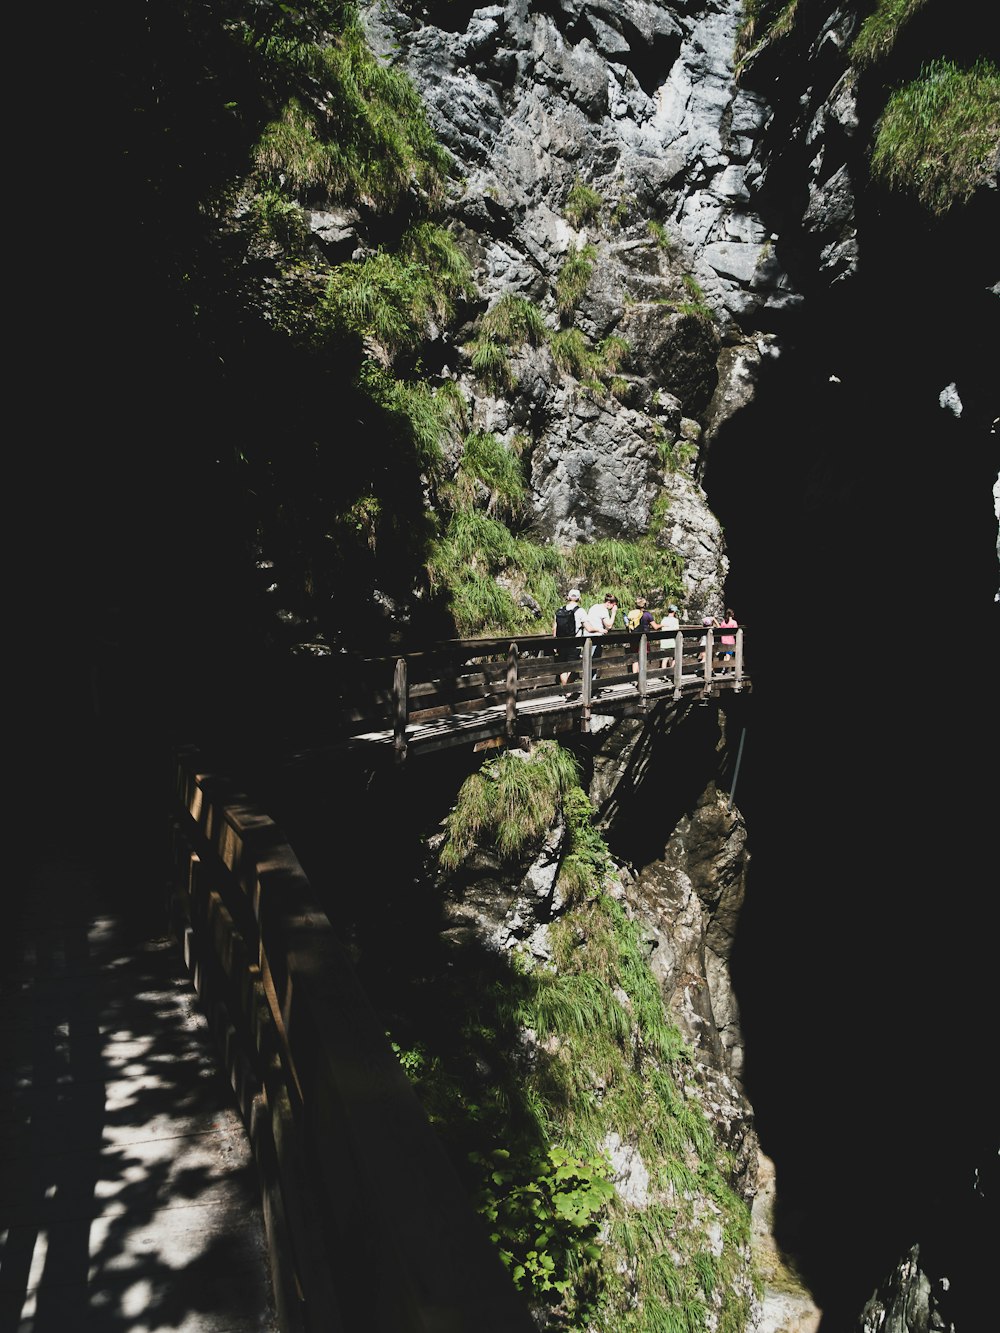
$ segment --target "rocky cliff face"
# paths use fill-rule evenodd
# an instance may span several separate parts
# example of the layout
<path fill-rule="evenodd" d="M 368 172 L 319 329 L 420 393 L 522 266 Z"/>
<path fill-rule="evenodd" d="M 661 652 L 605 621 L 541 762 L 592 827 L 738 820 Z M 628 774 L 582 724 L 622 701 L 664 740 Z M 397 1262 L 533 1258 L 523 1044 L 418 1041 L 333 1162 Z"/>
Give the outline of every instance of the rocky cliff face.
<path fill-rule="evenodd" d="M 624 349 L 611 392 L 592 392 L 592 373 L 561 370 L 549 350 L 520 346 L 512 364 L 518 391 L 493 394 L 474 375 L 460 335 L 439 354 L 474 405 L 474 425 L 510 441 L 520 433 L 530 437 L 533 529 L 552 543 L 634 538 L 658 523 L 660 539 L 684 558 L 690 611 L 720 610 L 728 564 L 719 526 L 697 481 L 700 459 L 715 430 L 748 398 L 760 360 L 773 352 L 773 319 L 799 301 L 775 254 L 774 240 L 751 206 L 744 178 L 768 110 L 760 97 L 737 89 L 732 71 L 737 5 L 689 9 L 650 3 L 618 7 L 560 5 L 537 10 L 525 4 L 446 10 L 448 27 L 380 5 L 365 12 L 373 45 L 407 69 L 427 103 L 435 129 L 461 165 L 463 179 L 449 210 L 475 269 L 476 285 L 486 307 L 514 294 L 534 303 L 552 331 L 575 329 L 595 356 L 612 344 Z M 561 293 L 561 276 L 574 261 L 585 277 L 570 303 Z M 658 496 L 667 499 L 665 520 L 653 510 Z"/>
<path fill-rule="evenodd" d="M 486 6 L 441 2 L 366 6 L 371 43 L 411 76 L 462 173 L 443 210 L 473 267 L 476 297 L 420 351 L 426 368 L 457 385 L 474 429 L 495 433 L 530 469 L 529 530 L 550 545 L 645 535 L 683 559 L 686 614 L 733 605 L 752 629 L 753 713 L 727 717 L 724 740 L 705 713 L 664 710 L 640 738 L 630 724 L 599 730 L 584 745 L 588 788 L 617 867 L 608 890 L 638 929 L 661 992 L 696 1058 L 687 1088 L 733 1151 L 730 1183 L 754 1209 L 755 1246 L 768 1286 L 755 1305 L 742 1249 L 735 1283 L 758 1330 L 852 1327 L 878 1283 L 864 1326 L 945 1326 L 943 1278 L 957 1272 L 953 1295 L 984 1288 L 992 1256 L 964 1230 L 971 1180 L 981 1221 L 990 1195 L 984 1143 L 995 1149 L 987 1021 L 993 1005 L 988 885 L 992 863 L 991 605 L 996 586 L 996 190 L 936 226 L 868 185 L 866 161 L 878 89 L 851 74 L 846 53 L 859 13 L 800 0 L 782 41 L 760 41 L 734 76 L 738 8 L 731 0 Z M 311 487 L 317 441 L 331 442 L 334 499 L 346 468 L 371 442 L 370 404 L 275 337 L 276 243 L 243 248 L 231 216 L 214 232 L 221 175 L 247 173 L 251 144 L 274 108 L 246 78 L 216 77 L 234 54 L 229 28 L 199 40 L 212 8 L 79 9 L 53 119 L 71 105 L 100 128 L 69 163 L 78 300 L 67 301 L 62 265 L 45 300 L 32 288 L 26 352 L 61 341 L 62 409 L 44 409 L 51 439 L 77 439 L 82 419 L 101 422 L 100 442 L 60 458 L 61 489 L 41 448 L 23 489 L 38 496 L 29 635 L 40 645 L 34 758 L 51 781 L 51 753 L 91 754 L 93 635 L 124 742 L 114 768 L 144 774 L 145 814 L 159 809 L 160 748 L 182 681 L 197 698 L 182 722 L 203 727 L 226 699 L 261 763 L 260 688 L 252 670 L 257 593 L 241 555 L 243 458 L 293 457 Z M 551 892 L 565 828 L 514 877 L 482 857 L 473 876 L 443 884 L 445 915 L 416 891 L 437 872 L 404 861 L 408 837 L 432 839 L 460 778 L 421 774 L 381 803 L 309 790 L 311 827 L 335 844 L 339 884 L 391 880 L 397 901 L 368 903 L 373 939 L 419 956 L 430 928 L 545 961 L 565 906 Z M 304 203 L 312 247 L 331 265 L 372 254 L 403 226 L 314 189 Z M 989 5 L 965 12 L 928 0 L 878 84 L 907 76 L 926 54 L 988 51 Z M 483 318 L 512 296 L 531 304 L 549 336 L 507 336 L 497 374 L 484 359 Z M 351 623 L 369 584 L 325 585 L 318 557 L 305 570 L 330 603 L 334 626 Z M 628 1139 L 607 1145 L 630 1205 L 649 1206 L 641 1163 Z M 789 673 L 786 626 L 807 613 L 823 623 Z M 711 1259 L 728 1251 L 708 1198 L 675 1193 L 705 1220 Z M 48 253 L 65 254 L 64 214 L 48 211 Z M 303 512 L 328 550 L 332 504 Z M 735 741 L 748 734 L 738 805 L 731 803 Z M 382 475 L 416 471 L 401 448 L 377 460 Z M 780 1251 L 795 1251 L 806 1281 L 795 1284 Z M 368 474 L 360 467 L 348 500 L 368 498 Z"/>
<path fill-rule="evenodd" d="M 849 6 L 820 14 L 808 9 L 790 44 L 777 49 L 765 42 L 749 54 L 737 83 L 734 50 L 740 7 L 734 3 L 547 4 L 538 8 L 516 0 L 504 6 L 370 7 L 364 18 L 374 48 L 409 72 L 430 110 L 433 126 L 461 165 L 462 179 L 448 203 L 448 215 L 473 264 L 481 309 L 435 353 L 472 408 L 474 426 L 507 441 L 530 440 L 531 529 L 543 541 L 561 545 L 653 532 L 684 559 L 687 609 L 719 611 L 727 588 L 740 587 L 707 484 L 718 480 L 723 507 L 752 471 L 760 514 L 780 512 L 780 493 L 761 506 L 769 425 L 753 410 L 761 381 L 780 384 L 782 357 L 794 375 L 802 338 L 829 317 L 828 336 L 817 340 L 817 355 L 839 352 L 824 379 L 839 385 L 859 265 L 864 269 L 866 155 L 874 112 L 846 55 L 860 18 Z M 745 1164 L 738 1175 L 748 1201 L 758 1192 L 758 1150 L 741 1084 L 744 1043 L 728 965 L 746 877 L 743 819 L 709 783 L 621 877 L 620 894 L 641 921 L 664 998 L 699 1057 L 705 1083 L 727 1088 L 716 1120 Z M 534 303 L 551 332 L 576 331 L 592 360 L 560 361 L 549 344 L 516 346 L 505 387 L 483 381 L 471 356 L 479 315 L 513 294 Z M 534 865 L 518 888 L 484 888 L 453 903 L 454 919 L 505 947 L 527 943 L 545 957 L 545 925 L 554 910 L 543 867 Z M 780 1264 L 765 1199 L 773 1200 L 773 1167 L 762 1155 L 757 1247 L 769 1282 L 755 1320 L 760 1329 L 818 1328 L 818 1307 Z M 590 787 L 614 851 L 628 863 L 627 846 L 615 843 L 633 737 L 618 732 L 599 741 Z M 994 416 L 983 358 L 974 352 L 962 362 L 963 385 L 940 383 L 941 406 L 983 427 Z M 823 450 L 808 462 L 774 467 L 775 489 L 801 469 L 804 493 L 849 496 Z M 613 383 L 600 367 L 601 349 L 620 348 Z M 899 1269 L 929 1292 L 914 1253 Z M 919 1319 L 946 1320 L 928 1295 Z M 571 296 L 565 295 L 568 270 L 584 274 Z M 767 546 L 772 570 L 791 553 Z M 979 203 L 972 235 L 993 205 Z M 885 244 L 876 227 L 871 254 Z"/>

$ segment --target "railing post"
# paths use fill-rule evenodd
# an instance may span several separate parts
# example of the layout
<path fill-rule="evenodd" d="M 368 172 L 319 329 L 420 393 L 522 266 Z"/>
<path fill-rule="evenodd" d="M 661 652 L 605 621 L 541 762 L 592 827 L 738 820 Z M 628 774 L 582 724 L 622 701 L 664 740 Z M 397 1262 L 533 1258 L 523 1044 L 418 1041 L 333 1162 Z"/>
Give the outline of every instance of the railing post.
<path fill-rule="evenodd" d="M 644 632 L 640 638 L 638 650 L 638 693 L 641 700 L 645 700 L 647 692 L 647 651 L 648 641 L 647 636 Z"/>
<path fill-rule="evenodd" d="M 507 738 L 512 739 L 516 733 L 517 690 L 518 684 L 518 674 L 517 670 L 518 652 L 516 643 L 511 642 L 508 652 L 506 684 L 507 688 L 506 703 L 506 716 L 505 727 Z"/>
<path fill-rule="evenodd" d="M 407 667 L 405 658 L 399 657 L 395 662 L 393 686 L 394 753 L 396 762 L 401 762 L 406 756 L 407 745 L 406 740 L 406 730 L 408 711 L 408 698 Z"/>
<path fill-rule="evenodd" d="M 682 631 L 678 630 L 675 637 L 674 660 L 673 674 L 674 678 L 674 699 L 680 699 L 682 694 L 684 638 Z"/>
<path fill-rule="evenodd" d="M 735 637 L 736 639 L 734 665 L 735 667 L 735 680 L 734 691 L 741 691 L 742 687 L 743 668 L 744 632 L 742 628 L 737 628 Z"/>
<path fill-rule="evenodd" d="M 713 674 L 714 650 L 714 634 L 712 628 L 708 626 L 705 637 L 705 656 L 703 665 L 704 685 L 704 693 L 710 693 Z"/>
<path fill-rule="evenodd" d="M 590 728 L 591 703 L 592 695 L 592 679 L 593 641 L 589 636 L 584 638 L 583 644 L 581 665 L 582 671 L 582 718 L 581 725 L 583 731 L 589 732 Z"/>

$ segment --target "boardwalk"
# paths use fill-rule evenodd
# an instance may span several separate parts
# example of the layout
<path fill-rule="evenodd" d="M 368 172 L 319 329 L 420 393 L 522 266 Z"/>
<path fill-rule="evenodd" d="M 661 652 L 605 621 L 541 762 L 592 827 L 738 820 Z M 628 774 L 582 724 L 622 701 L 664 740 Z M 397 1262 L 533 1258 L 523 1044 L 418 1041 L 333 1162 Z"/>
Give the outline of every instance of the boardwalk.
<path fill-rule="evenodd" d="M 174 940 L 164 937 L 156 909 L 135 917 L 133 905 L 150 901 L 150 883 L 123 883 L 114 891 L 86 863 L 44 851 L 7 896 L 1 1026 L 3 1091 L 0 1148 L 0 1222 L 3 1240 L 0 1273 L 0 1330 L 24 1333 L 277 1333 L 262 1218 L 250 1147 Z"/>

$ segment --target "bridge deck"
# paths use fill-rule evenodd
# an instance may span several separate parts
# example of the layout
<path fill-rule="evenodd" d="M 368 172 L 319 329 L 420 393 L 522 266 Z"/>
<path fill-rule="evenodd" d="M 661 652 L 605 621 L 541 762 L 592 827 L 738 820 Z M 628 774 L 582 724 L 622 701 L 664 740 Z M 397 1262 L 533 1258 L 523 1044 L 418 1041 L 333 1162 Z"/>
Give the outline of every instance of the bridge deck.
<path fill-rule="evenodd" d="M 715 671 L 710 691 L 706 692 L 703 672 L 682 674 L 679 685 L 672 677 L 647 680 L 644 697 L 640 697 L 634 680 L 620 681 L 599 688 L 595 685 L 589 707 L 572 683 L 518 701 L 514 723 L 514 735 L 544 737 L 571 731 L 590 730 L 590 717 L 603 714 L 623 716 L 640 714 L 660 700 L 681 697 L 708 697 L 725 689 L 751 690 L 750 678 L 744 675 L 737 683 L 735 670 Z M 430 752 L 459 744 L 482 744 L 508 735 L 508 710 L 505 702 L 484 705 L 479 711 L 457 713 L 406 724 L 405 743 L 408 754 Z M 396 733 L 392 726 L 359 733 L 349 738 L 343 749 L 375 759 L 391 759 L 396 751 Z"/>

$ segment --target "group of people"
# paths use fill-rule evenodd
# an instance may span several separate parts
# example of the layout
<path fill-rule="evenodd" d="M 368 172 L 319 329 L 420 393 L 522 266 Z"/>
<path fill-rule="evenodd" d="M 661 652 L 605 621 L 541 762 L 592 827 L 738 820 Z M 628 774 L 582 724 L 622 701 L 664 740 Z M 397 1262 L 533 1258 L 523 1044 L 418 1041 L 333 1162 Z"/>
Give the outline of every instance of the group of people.
<path fill-rule="evenodd" d="M 583 610 L 580 589 L 570 588 L 565 603 L 555 614 L 552 630 L 553 636 L 591 638 L 593 642 L 592 661 L 600 657 L 601 647 L 600 638 L 615 629 L 619 608 L 617 597 L 609 591 L 602 600 Z M 659 666 L 664 669 L 673 667 L 677 633 L 681 628 L 677 605 L 670 603 L 658 622 L 645 597 L 637 597 L 634 608 L 627 614 L 619 628 L 642 633 L 663 632 L 666 636 L 659 640 L 658 646 L 663 655 Z M 722 630 L 717 651 L 724 662 L 731 660 L 735 652 L 735 631 L 739 626 L 730 607 L 722 620 L 707 614 L 701 619 L 704 631 L 699 643 L 699 664 L 704 662 L 707 649 L 707 632 L 709 628 Z M 565 685 L 569 682 L 572 673 L 568 670 L 560 674 L 560 682 Z M 632 664 L 632 672 L 638 672 L 638 661 Z"/>

